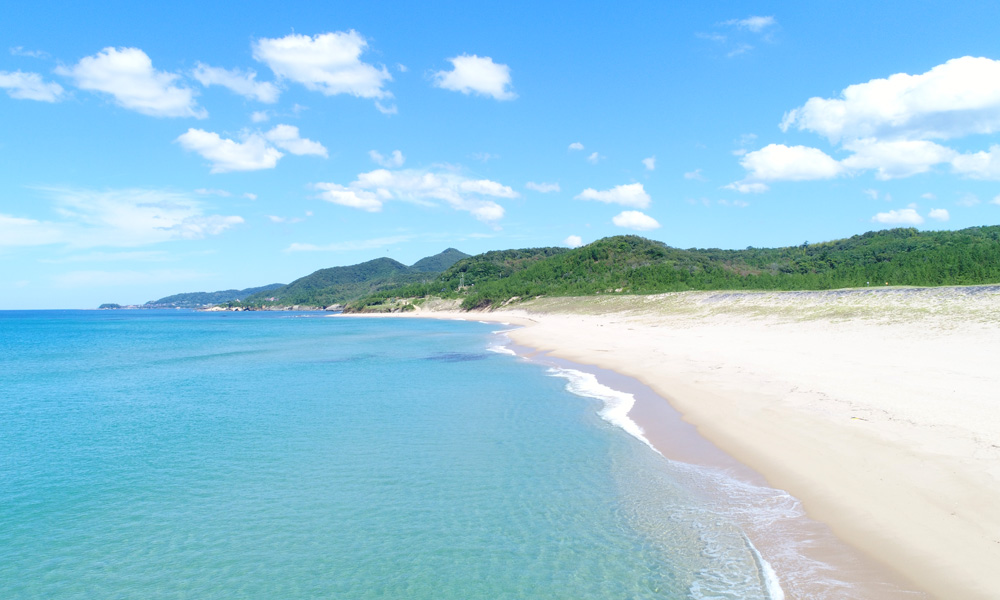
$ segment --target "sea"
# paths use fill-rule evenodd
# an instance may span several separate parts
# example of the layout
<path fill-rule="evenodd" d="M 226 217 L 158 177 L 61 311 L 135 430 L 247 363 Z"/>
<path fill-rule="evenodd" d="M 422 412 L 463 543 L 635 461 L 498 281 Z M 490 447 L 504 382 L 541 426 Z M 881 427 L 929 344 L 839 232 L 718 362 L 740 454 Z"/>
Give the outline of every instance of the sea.
<path fill-rule="evenodd" d="M 670 460 L 652 449 L 628 414 L 631 395 L 608 387 L 585 370 L 525 359 L 508 348 L 501 326 L 473 321 L 344 318 L 323 313 L 114 310 L 0 312 L 0 597 L 7 599 L 179 598 L 621 599 L 783 599 L 799 578 L 815 576 L 815 567 L 778 575 L 753 538 L 803 514 L 798 502 L 783 492 L 753 486 L 717 469 Z M 832 578 L 828 598 L 843 597 L 848 584 Z"/>

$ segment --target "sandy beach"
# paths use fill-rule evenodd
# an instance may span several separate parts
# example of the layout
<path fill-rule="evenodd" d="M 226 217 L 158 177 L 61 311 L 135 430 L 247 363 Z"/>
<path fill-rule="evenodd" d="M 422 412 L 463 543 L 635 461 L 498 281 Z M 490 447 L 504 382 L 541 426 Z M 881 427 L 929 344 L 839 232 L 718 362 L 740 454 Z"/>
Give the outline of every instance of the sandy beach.
<path fill-rule="evenodd" d="M 828 525 L 839 538 L 938 598 L 1000 598 L 1000 375 L 995 363 L 1000 355 L 1000 288 L 981 287 L 925 289 L 886 288 L 850 291 L 759 293 L 693 292 L 647 296 L 610 296 L 540 299 L 489 313 L 455 313 L 446 303 L 417 310 L 412 316 L 495 320 L 527 325 L 508 334 L 514 342 L 578 363 L 608 369 L 639 380 L 667 400 L 707 439 L 801 501 L 810 516 Z M 656 431 L 655 411 L 638 411 L 631 416 L 648 432 Z M 670 442 L 650 435 L 654 443 L 669 449 Z"/>

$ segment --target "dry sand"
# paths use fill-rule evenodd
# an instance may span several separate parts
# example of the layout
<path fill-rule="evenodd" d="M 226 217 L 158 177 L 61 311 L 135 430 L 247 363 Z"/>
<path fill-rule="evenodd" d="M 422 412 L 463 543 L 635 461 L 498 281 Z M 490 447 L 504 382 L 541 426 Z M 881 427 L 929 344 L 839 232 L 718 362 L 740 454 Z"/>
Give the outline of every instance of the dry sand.
<path fill-rule="evenodd" d="M 1000 287 L 916 289 L 897 288 L 825 292 L 746 293 L 693 292 L 661 295 L 539 299 L 487 314 L 462 315 L 531 325 L 509 333 L 513 341 L 578 363 L 597 366 L 639 379 L 669 401 L 702 435 L 767 478 L 769 483 L 799 498 L 811 517 L 828 524 L 836 535 L 939 598 L 1000 598 L 1000 347 Z M 459 316 L 423 309 L 412 316 Z"/>

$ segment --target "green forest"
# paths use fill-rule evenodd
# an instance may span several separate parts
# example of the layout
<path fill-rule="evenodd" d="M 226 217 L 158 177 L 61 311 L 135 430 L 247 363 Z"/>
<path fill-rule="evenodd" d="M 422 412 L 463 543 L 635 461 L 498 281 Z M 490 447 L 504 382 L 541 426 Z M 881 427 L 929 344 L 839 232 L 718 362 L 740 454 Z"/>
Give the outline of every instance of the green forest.
<path fill-rule="evenodd" d="M 576 249 L 540 248 L 489 252 L 459 260 L 433 280 L 404 282 L 375 291 L 348 304 L 346 310 L 355 312 L 411 309 L 413 300 L 427 297 L 460 298 L 464 309 L 486 308 L 514 300 L 543 296 L 578 296 L 611 293 L 642 294 L 692 290 L 819 290 L 873 286 L 931 286 L 1000 283 L 1000 225 L 952 231 L 920 232 L 912 228 L 900 228 L 867 233 L 846 239 L 779 248 L 748 248 L 741 250 L 703 249 L 677 249 L 656 241 L 630 235 L 605 238 Z"/>

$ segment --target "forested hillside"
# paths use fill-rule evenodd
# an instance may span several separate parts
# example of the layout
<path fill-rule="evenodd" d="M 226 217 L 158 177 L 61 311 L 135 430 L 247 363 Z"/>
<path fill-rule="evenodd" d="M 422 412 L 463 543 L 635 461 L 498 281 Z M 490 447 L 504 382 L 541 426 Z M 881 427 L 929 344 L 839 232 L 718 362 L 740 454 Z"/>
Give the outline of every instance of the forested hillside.
<path fill-rule="evenodd" d="M 780 248 L 748 248 L 744 250 L 697 249 L 681 250 L 637 236 L 614 236 L 574 250 L 548 248 L 491 252 L 461 260 L 432 282 L 388 288 L 349 305 L 348 310 L 382 310 L 399 305 L 389 300 L 429 296 L 460 297 L 466 309 L 494 306 L 516 297 L 527 298 L 543 295 L 585 295 L 603 293 L 652 293 L 689 290 L 808 290 L 885 285 L 931 286 L 1000 283 L 1000 226 L 990 226 L 953 231 L 923 232 L 908 228 L 871 232 L 842 240 Z"/>
<path fill-rule="evenodd" d="M 243 300 L 254 293 L 265 292 L 282 287 L 284 284 L 277 283 L 269 285 L 238 290 L 233 289 L 210 292 L 199 292 L 175 294 L 153 301 L 145 303 L 144 308 L 193 308 Z"/>
<path fill-rule="evenodd" d="M 281 287 L 251 295 L 242 302 L 244 306 L 254 308 L 293 306 L 325 307 L 336 304 L 341 304 L 387 288 L 395 288 L 408 284 L 431 281 L 456 261 L 469 255 L 450 248 L 436 255 L 424 258 L 409 267 L 390 258 L 381 258 L 354 265 L 321 269 Z"/>

